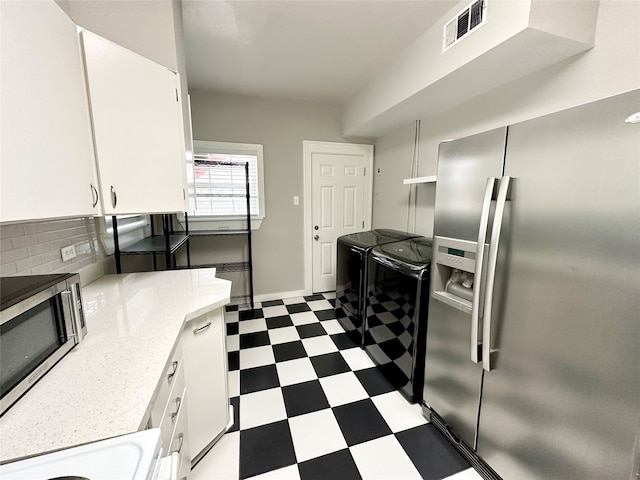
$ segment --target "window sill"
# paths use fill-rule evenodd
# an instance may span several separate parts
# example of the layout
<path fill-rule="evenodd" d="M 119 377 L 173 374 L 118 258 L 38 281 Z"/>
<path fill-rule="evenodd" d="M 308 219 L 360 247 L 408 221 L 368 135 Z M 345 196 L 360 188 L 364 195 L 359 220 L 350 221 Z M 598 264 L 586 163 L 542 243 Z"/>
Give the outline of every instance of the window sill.
<path fill-rule="evenodd" d="M 189 230 L 192 231 L 219 230 L 239 230 L 246 229 L 246 220 L 244 217 L 240 219 L 228 218 L 197 217 L 189 214 Z M 263 218 L 251 218 L 251 231 L 260 230 Z M 179 214 L 177 217 L 183 229 L 185 228 L 184 215 Z"/>

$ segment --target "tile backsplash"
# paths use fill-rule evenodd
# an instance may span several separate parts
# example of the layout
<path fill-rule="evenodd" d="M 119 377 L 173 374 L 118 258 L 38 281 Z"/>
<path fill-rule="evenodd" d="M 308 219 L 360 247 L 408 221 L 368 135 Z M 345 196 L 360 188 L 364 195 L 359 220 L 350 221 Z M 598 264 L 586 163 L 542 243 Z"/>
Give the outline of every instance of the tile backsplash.
<path fill-rule="evenodd" d="M 0 275 L 4 276 L 76 272 L 80 272 L 82 284 L 87 284 L 104 274 L 110 263 L 99 240 L 94 218 L 74 218 L 70 219 L 52 220 L 18 224 L 0 225 Z M 60 249 L 74 244 L 77 256 L 70 260 L 63 262 Z"/>

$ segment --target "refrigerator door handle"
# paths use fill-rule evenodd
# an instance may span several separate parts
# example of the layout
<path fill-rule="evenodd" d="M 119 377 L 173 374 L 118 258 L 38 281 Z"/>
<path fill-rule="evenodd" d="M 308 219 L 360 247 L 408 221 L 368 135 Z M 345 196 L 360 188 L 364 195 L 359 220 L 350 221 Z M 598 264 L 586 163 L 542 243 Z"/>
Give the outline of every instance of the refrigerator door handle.
<path fill-rule="evenodd" d="M 497 181 L 497 177 L 489 177 L 487 180 L 483 203 L 478 236 L 474 277 L 471 317 L 471 360 L 475 363 L 479 363 L 481 356 L 479 353 L 480 343 L 480 328 L 481 288 L 483 273 L 485 246 L 492 200 L 494 200 Z"/>
<path fill-rule="evenodd" d="M 506 201 L 510 199 L 511 176 L 504 176 L 500 183 L 497 200 L 488 258 L 487 269 L 487 278 L 485 290 L 483 325 L 482 360 L 484 371 L 492 371 L 491 354 L 491 335 L 493 307 L 494 287 L 499 245 Z"/>

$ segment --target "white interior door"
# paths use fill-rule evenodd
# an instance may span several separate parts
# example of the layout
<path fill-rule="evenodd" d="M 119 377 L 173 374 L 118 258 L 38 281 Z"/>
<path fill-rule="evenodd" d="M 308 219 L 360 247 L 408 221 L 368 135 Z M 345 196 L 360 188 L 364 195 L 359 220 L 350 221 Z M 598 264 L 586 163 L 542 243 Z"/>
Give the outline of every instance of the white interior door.
<path fill-rule="evenodd" d="M 371 170 L 373 147 L 369 145 L 362 145 L 316 142 L 305 142 L 305 159 L 310 165 L 311 177 L 311 208 L 310 221 L 305 221 L 308 237 L 311 243 L 311 288 L 314 293 L 335 290 L 336 252 L 336 240 L 339 236 L 364 230 L 370 228 L 371 210 L 371 189 L 366 174 L 367 166 Z"/>

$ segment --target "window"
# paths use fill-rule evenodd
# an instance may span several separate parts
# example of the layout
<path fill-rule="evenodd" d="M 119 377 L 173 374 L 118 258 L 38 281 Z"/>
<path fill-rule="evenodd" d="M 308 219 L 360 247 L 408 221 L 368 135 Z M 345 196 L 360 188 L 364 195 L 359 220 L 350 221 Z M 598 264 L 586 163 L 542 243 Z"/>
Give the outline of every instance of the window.
<path fill-rule="evenodd" d="M 248 164 L 248 174 L 250 198 L 250 210 L 253 216 L 259 215 L 258 189 L 257 182 L 257 155 L 246 155 L 207 153 L 207 154 L 194 154 L 195 171 L 196 209 L 196 215 L 227 216 L 246 215 L 247 208 L 246 195 L 246 186 L 247 178 L 245 165 Z"/>
<path fill-rule="evenodd" d="M 262 145 L 252 144 L 241 144 L 195 140 L 194 145 L 194 185 L 196 210 L 191 217 L 194 221 L 212 221 L 218 224 L 216 228 L 221 228 L 225 223 L 235 228 L 234 222 L 245 220 L 247 210 L 245 164 L 249 164 L 249 178 L 250 208 L 253 228 L 265 217 L 264 201 Z"/>

